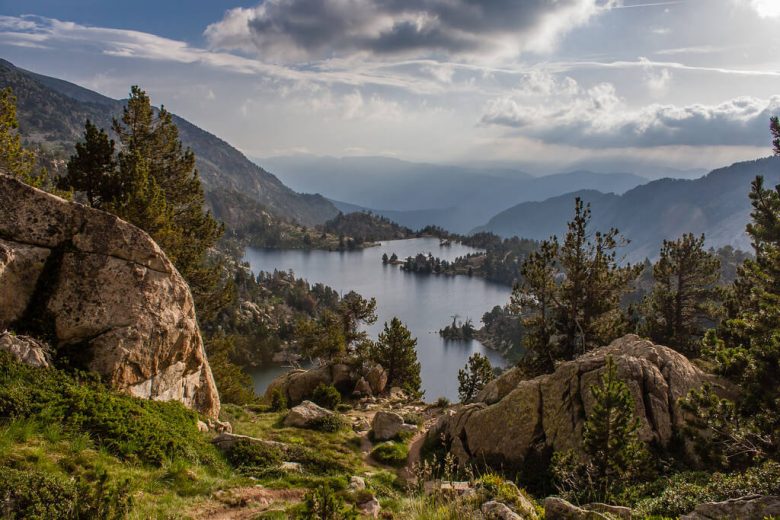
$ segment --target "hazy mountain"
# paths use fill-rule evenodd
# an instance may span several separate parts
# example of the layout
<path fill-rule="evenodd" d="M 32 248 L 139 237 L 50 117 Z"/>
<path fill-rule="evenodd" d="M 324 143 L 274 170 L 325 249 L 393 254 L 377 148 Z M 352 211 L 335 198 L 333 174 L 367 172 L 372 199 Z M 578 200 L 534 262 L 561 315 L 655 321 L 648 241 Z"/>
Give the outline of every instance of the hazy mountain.
<path fill-rule="evenodd" d="M 577 189 L 593 189 L 621 193 L 648 180 L 630 173 L 603 174 L 586 171 L 577 171 L 540 177 L 534 177 L 522 171 L 495 167 L 473 168 L 416 163 L 381 157 L 355 157 L 337 158 L 300 155 L 296 156 L 267 158 L 263 161 L 287 184 L 294 189 L 321 193 L 332 200 L 345 201 L 362 209 L 369 208 L 410 228 L 418 228 L 428 224 L 435 224 L 453 231 L 464 232 L 484 222 L 498 211 L 524 201 L 541 200 Z M 339 208 L 345 211 L 350 206 L 342 204 Z"/>
<path fill-rule="evenodd" d="M 771 157 L 752 161 L 739 163 L 713 171 L 707 175 L 696 180 L 662 179 L 632 189 L 622 195 L 606 194 L 596 191 L 577 191 L 540 202 L 525 202 L 500 213 L 478 229 L 492 231 L 503 236 L 517 235 L 525 238 L 544 239 L 553 234 L 561 236 L 565 233 L 566 223 L 573 213 L 574 197 L 579 196 L 592 205 L 594 229 L 604 230 L 616 226 L 631 242 L 625 251 L 632 260 L 655 256 L 663 239 L 675 238 L 686 232 L 705 233 L 709 245 L 715 247 L 729 245 L 749 251 L 749 241 L 745 231 L 751 208 L 748 196 L 751 182 L 757 175 L 764 175 L 768 187 L 780 183 L 780 158 Z"/>
<path fill-rule="evenodd" d="M 26 142 L 41 145 L 53 158 L 62 160 L 72 153 L 73 145 L 81 136 L 85 120 L 89 118 L 100 127 L 110 129 L 112 117 L 120 116 L 124 101 L 112 99 L 69 82 L 33 73 L 16 67 L 4 60 L 0 60 L 0 88 L 11 86 L 17 98 L 20 129 Z M 209 201 L 229 197 L 230 192 L 238 192 L 277 216 L 295 220 L 308 225 L 319 224 L 337 215 L 338 211 L 329 201 L 318 195 L 305 195 L 294 192 L 273 175 L 246 158 L 243 154 L 221 139 L 178 116 L 174 116 L 183 143 L 195 152 L 199 170 Z"/>

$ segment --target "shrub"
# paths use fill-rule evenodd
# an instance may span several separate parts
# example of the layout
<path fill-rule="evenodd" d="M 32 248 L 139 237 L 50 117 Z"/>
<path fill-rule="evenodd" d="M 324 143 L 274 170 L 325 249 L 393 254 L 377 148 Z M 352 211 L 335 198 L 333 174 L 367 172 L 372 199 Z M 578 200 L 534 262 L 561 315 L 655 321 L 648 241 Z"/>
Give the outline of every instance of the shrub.
<path fill-rule="evenodd" d="M 270 411 L 275 412 L 279 412 L 283 411 L 287 409 L 287 400 L 280 388 L 276 388 L 272 391 L 271 396 Z"/>
<path fill-rule="evenodd" d="M 393 442 L 392 441 L 380 444 L 372 450 L 371 455 L 378 462 L 389 465 L 398 467 L 402 466 L 406 463 L 409 453 L 408 448 L 405 444 Z"/>
<path fill-rule="evenodd" d="M 436 407 L 443 408 L 449 407 L 451 403 L 448 398 L 444 396 L 443 396 L 438 397 L 438 398 L 435 403 L 434 403 Z"/>
<path fill-rule="evenodd" d="M 339 414 L 330 414 L 319 419 L 312 424 L 312 429 L 324 432 L 332 433 L 337 432 L 346 427 L 346 423 Z"/>
<path fill-rule="evenodd" d="M 751 468 L 743 472 L 706 474 L 701 472 L 689 472 L 681 473 L 646 484 L 634 486 L 625 491 L 623 501 L 631 505 L 642 515 L 654 515 L 676 517 L 690 512 L 700 503 L 714 501 L 722 501 L 749 495 L 780 495 L 780 463 L 771 461 Z"/>
<path fill-rule="evenodd" d="M 117 520 L 125 518 L 132 508 L 132 503 L 128 481 L 113 485 L 105 472 L 98 473 L 91 479 L 83 478 L 77 482 L 57 479 L 54 475 L 32 470 L 26 471 L 3 467 L 0 473 L 0 517 L 10 519 L 29 519 L 33 520 L 64 519 L 85 520 L 95 518 L 106 520 Z"/>
<path fill-rule="evenodd" d="M 349 411 L 353 409 L 353 408 L 350 404 L 344 403 L 340 403 L 342 404 L 337 405 L 335 409 L 337 412 L 344 413 Z"/>
<path fill-rule="evenodd" d="M 338 495 L 327 485 L 323 485 L 307 493 L 304 498 L 304 503 L 299 518 L 307 519 L 328 520 L 345 520 L 358 518 L 354 508 L 348 509 L 345 505 L 344 500 Z"/>
<path fill-rule="evenodd" d="M 334 385 L 326 385 L 322 383 L 314 390 L 312 397 L 313 402 L 323 407 L 333 410 L 341 403 L 341 395 Z"/>
<path fill-rule="evenodd" d="M 94 375 L 81 373 L 70 374 L 60 370 L 30 367 L 17 362 L 5 353 L 0 353 L 0 388 L 4 389 L 4 405 L 14 409 L 17 417 L 34 419 L 42 424 L 57 424 L 76 435 L 87 434 L 96 445 L 123 459 L 148 463 L 160 466 L 167 460 L 181 458 L 194 462 L 212 463 L 219 459 L 216 450 L 197 429 L 197 414 L 175 401 L 164 402 L 139 399 L 111 390 L 99 382 Z"/>
<path fill-rule="evenodd" d="M 412 424 L 417 426 L 421 426 L 424 422 L 423 417 L 416 413 L 409 412 L 403 415 L 403 419 L 405 424 Z"/>
<path fill-rule="evenodd" d="M 243 468 L 260 468 L 260 469 L 278 466 L 283 460 L 283 452 L 278 448 L 269 444 L 261 443 L 254 443 L 247 440 L 240 440 L 231 448 L 227 454 L 227 458 L 234 467 Z"/>

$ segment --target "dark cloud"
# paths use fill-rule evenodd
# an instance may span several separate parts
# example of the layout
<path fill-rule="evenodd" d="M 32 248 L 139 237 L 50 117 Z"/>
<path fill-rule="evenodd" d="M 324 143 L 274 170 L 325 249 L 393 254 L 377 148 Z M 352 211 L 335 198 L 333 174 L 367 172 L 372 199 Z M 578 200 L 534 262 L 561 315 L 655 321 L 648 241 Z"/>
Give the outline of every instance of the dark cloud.
<path fill-rule="evenodd" d="M 281 61 L 349 57 L 359 53 L 426 56 L 441 54 L 462 55 L 498 52 L 516 53 L 527 48 L 540 48 L 550 45 L 558 34 L 587 21 L 607 0 L 355 0 L 268 0 L 251 9 L 238 8 L 229 11 L 221 21 L 209 26 L 205 33 L 212 46 L 256 51 L 261 57 Z"/>

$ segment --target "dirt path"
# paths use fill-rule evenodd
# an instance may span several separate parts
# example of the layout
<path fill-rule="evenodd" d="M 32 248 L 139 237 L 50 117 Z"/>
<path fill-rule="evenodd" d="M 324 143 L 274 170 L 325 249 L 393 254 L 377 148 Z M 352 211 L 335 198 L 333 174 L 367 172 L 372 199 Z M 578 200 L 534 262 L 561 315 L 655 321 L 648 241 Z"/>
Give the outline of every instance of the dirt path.
<path fill-rule="evenodd" d="M 216 494 L 210 499 L 189 512 L 192 517 L 198 520 L 250 520 L 261 513 L 274 510 L 283 511 L 292 504 L 300 502 L 306 490 L 302 489 L 269 489 L 262 486 L 252 486 L 232 489 Z"/>

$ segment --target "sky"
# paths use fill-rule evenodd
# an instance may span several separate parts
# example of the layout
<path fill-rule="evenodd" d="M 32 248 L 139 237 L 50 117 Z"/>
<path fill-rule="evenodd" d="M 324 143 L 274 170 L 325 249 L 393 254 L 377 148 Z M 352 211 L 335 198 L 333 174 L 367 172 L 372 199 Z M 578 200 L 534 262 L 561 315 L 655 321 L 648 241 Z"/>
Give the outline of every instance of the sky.
<path fill-rule="evenodd" d="M 68 80 L 117 99 L 127 96 L 130 85 L 139 84 L 158 103 L 229 142 L 253 158 L 304 153 L 329 156 L 375 155 L 446 164 L 502 164 L 541 174 L 584 165 L 610 170 L 707 169 L 769 154 L 768 118 L 780 111 L 780 0 L 278 0 L 226 2 L 211 0 L 117 2 L 92 0 L 0 0 L 0 56 L 23 68 Z"/>

